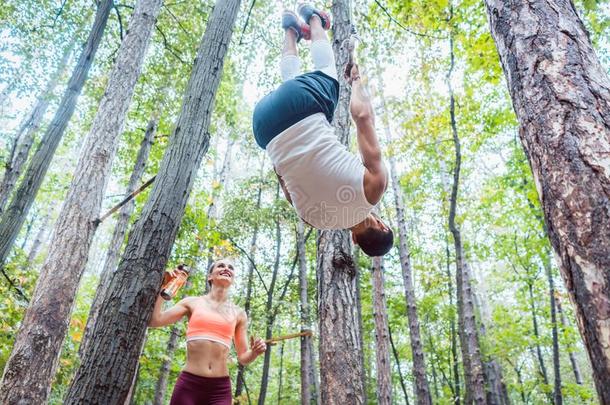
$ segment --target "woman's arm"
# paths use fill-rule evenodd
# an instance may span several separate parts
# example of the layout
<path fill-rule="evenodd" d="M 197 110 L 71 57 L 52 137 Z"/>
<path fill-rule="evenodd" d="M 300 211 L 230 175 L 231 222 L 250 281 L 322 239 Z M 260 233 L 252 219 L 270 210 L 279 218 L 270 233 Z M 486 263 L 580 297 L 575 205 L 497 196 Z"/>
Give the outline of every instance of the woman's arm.
<path fill-rule="evenodd" d="M 248 348 L 247 329 L 248 322 L 247 320 L 247 316 L 244 311 L 241 311 L 236 325 L 235 334 L 235 347 L 239 364 L 244 366 L 249 364 L 255 360 L 258 356 L 266 351 L 266 343 L 260 338 L 255 339 L 251 337 L 250 340 L 250 348 Z"/>
<path fill-rule="evenodd" d="M 189 314 L 189 308 L 188 304 L 191 299 L 191 297 L 184 298 L 172 307 L 164 311 L 162 311 L 163 304 L 165 300 L 159 295 L 155 304 L 152 316 L 148 325 L 150 327 L 163 327 L 177 322 L 184 316 Z"/>

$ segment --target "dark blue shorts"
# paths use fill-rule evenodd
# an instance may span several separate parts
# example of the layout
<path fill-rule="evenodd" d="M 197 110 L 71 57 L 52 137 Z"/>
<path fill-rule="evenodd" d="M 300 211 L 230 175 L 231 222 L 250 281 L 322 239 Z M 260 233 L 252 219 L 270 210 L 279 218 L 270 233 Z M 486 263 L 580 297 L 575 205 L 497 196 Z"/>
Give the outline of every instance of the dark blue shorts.
<path fill-rule="evenodd" d="M 261 99 L 255 107 L 253 115 L 253 131 L 257 144 L 264 149 L 273 138 L 291 126 L 305 118 L 317 113 L 324 113 L 329 123 L 331 122 L 338 102 L 339 84 L 337 80 L 319 71 L 314 71 L 296 77 L 281 84 L 278 88 Z"/>

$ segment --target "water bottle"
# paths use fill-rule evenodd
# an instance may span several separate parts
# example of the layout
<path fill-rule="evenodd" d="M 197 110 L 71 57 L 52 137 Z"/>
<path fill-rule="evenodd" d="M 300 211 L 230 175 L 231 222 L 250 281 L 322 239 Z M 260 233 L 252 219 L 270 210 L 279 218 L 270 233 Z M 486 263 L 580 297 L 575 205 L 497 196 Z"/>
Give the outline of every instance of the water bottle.
<path fill-rule="evenodd" d="M 185 283 L 189 274 L 189 270 L 184 264 L 180 264 L 174 272 L 175 276 L 171 277 L 162 287 L 160 294 L 162 298 L 166 300 L 170 300 L 175 296 L 178 291 Z"/>

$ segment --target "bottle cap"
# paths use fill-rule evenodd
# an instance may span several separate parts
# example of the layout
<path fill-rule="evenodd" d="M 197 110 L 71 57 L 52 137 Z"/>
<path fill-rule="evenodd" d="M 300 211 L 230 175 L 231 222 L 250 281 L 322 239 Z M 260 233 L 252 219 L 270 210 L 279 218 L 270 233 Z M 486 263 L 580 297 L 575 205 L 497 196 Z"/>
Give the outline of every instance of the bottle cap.
<path fill-rule="evenodd" d="M 190 273 L 190 269 L 183 263 L 177 266 L 177 269 L 186 272 L 188 274 Z"/>

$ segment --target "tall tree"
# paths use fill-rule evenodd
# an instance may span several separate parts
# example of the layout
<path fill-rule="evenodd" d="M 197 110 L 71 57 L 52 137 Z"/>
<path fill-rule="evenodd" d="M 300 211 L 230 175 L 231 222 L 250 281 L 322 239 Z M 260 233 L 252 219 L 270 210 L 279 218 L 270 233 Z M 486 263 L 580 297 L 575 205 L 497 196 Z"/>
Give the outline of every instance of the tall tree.
<path fill-rule="evenodd" d="M 453 237 L 455 254 L 456 270 L 456 282 L 459 331 L 465 379 L 465 392 L 464 403 L 468 405 L 472 403 L 481 404 L 486 404 L 485 380 L 478 333 L 475 316 L 474 300 L 470 275 L 464 255 L 461 232 L 456 222 L 456 216 L 461 164 L 461 148 L 455 110 L 455 97 L 451 81 L 455 65 L 454 40 L 454 32 L 450 30 L 450 68 L 446 78 L 449 89 L 450 105 L 450 121 L 455 151 L 455 161 L 453 173 L 453 181 L 451 190 L 449 216 L 448 222 L 450 231 Z M 453 4 L 450 4 L 450 21 L 453 17 Z"/>
<path fill-rule="evenodd" d="M 93 332 L 94 341 L 82 355 L 82 360 L 68 391 L 65 403 L 79 403 L 93 397 L 104 403 L 117 403 L 125 399 L 138 361 L 139 347 L 144 338 L 156 297 L 160 288 L 163 274 L 199 165 L 209 145 L 209 125 L 229 43 L 240 4 L 240 0 L 223 0 L 217 2 L 208 20 L 206 31 L 199 47 L 178 120 L 163 159 L 153 187 L 140 217 L 130 232 L 125 250 L 110 285 L 111 294 L 106 295 Z M 117 345 L 118 342 L 130 342 L 126 344 Z"/>
<path fill-rule="evenodd" d="M 153 405 L 161 405 L 165 403 L 165 398 L 167 391 L 170 370 L 174 354 L 177 347 L 178 339 L 181 335 L 178 326 L 174 325 L 171 329 L 170 334 L 162 363 L 159 371 L 159 375 L 155 386 L 155 390 L 153 402 Z"/>
<path fill-rule="evenodd" d="M 579 385 L 583 385 L 583 380 L 579 365 L 575 355 L 573 348 L 568 350 L 573 373 L 574 373 L 576 383 Z M 556 293 L 556 299 L 557 311 L 560 317 L 561 324 L 564 329 L 568 326 L 562 306 L 560 297 Z"/>
<path fill-rule="evenodd" d="M 319 343 L 321 390 L 321 402 L 333 404 L 347 403 L 352 404 L 365 404 L 365 391 L 363 382 L 364 366 L 363 366 L 361 333 L 358 320 L 358 305 L 356 268 L 351 253 L 351 242 L 348 230 L 340 231 L 323 231 L 319 233 L 317 261 L 318 305 L 320 339 Z M 349 39 L 352 26 L 350 0 L 333 0 L 332 13 L 334 18 L 333 35 L 333 48 L 336 58 L 337 71 L 342 73 L 349 59 L 349 51 L 343 44 Z M 340 73 L 339 101 L 334 123 L 338 139 L 344 144 L 348 144 L 350 123 L 349 108 L 351 89 Z"/>
<path fill-rule="evenodd" d="M 117 221 L 114 228 L 111 241 L 106 253 L 105 258 L 104 265 L 100 274 L 100 281 L 90 308 L 84 333 L 78 353 L 83 353 L 85 346 L 91 342 L 91 332 L 99 311 L 100 306 L 107 291 L 109 283 L 118 263 L 120 253 L 125 237 L 130 220 L 135 208 L 135 199 L 132 199 L 122 206 L 119 212 Z M 147 161 L 153 144 L 161 113 L 161 109 L 157 109 L 153 114 L 147 125 L 144 136 L 140 144 L 135 163 L 126 188 L 125 195 L 127 196 L 133 193 L 137 188 L 145 171 Z"/>
<path fill-rule="evenodd" d="M 273 304 L 275 288 L 279 271 L 281 255 L 281 230 L 279 212 L 275 219 L 275 256 L 271 278 L 267 287 L 266 285 L 265 324 L 265 339 L 270 339 L 272 335 L 275 318 L 273 308 Z M 271 346 L 269 346 L 265 353 L 263 364 L 260 388 L 258 401 L 258 405 L 264 405 L 267 392 L 271 354 Z M 279 183 L 277 184 L 276 201 L 279 196 Z"/>
<path fill-rule="evenodd" d="M 259 222 L 256 220 L 250 244 L 249 253 L 250 260 L 247 273 L 247 277 L 246 293 L 244 305 L 244 310 L 247 316 L 250 317 L 251 301 L 252 298 L 253 282 L 255 266 L 254 259 L 256 251 L 259 231 Z M 244 375 L 245 367 L 240 364 L 238 367 L 238 371 L 236 379 L 235 397 L 238 398 L 242 395 L 242 391 L 244 386 Z M 261 205 L 262 189 L 263 182 L 262 175 L 263 164 L 261 165 L 261 172 L 257 195 L 256 210 L 260 209 Z"/>
<path fill-rule="evenodd" d="M 301 388 L 301 404 L 305 405 L 318 404 L 318 399 L 317 379 L 313 362 L 313 345 L 311 336 L 302 336 L 300 343 L 300 366 Z M 311 323 L 310 306 L 308 296 L 307 265 L 307 261 L 305 239 L 304 223 L 299 220 L 297 224 L 297 248 L 299 275 L 299 288 L 300 304 L 301 326 L 301 330 L 311 329 Z"/>
<path fill-rule="evenodd" d="M 592 366 L 594 380 L 601 403 L 610 403 L 610 344 L 608 336 L 610 325 L 610 254 L 610 212 L 606 209 L 610 203 L 610 175 L 607 152 L 610 133 L 610 81 L 593 49 L 587 32 L 571 0 L 519 0 L 508 3 L 498 0 L 485 0 L 492 32 L 504 70 L 516 114 L 520 124 L 519 134 L 532 170 L 548 229 L 549 239 L 559 258 L 562 276 L 576 308 L 577 322 Z"/>
<path fill-rule="evenodd" d="M 392 404 L 392 388 L 391 367 L 390 352 L 391 348 L 389 340 L 389 327 L 384 283 L 383 266 L 383 257 L 374 257 L 372 260 L 372 277 L 371 277 L 373 297 L 373 312 L 375 324 L 375 342 L 377 381 L 377 403 L 381 405 L 388 405 Z"/>
<path fill-rule="evenodd" d="M 17 181 L 28 158 L 30 150 L 34 142 L 34 137 L 40 126 L 43 118 L 49 106 L 54 93 L 62 75 L 65 71 L 71 54 L 75 44 L 75 40 L 65 48 L 56 70 L 50 78 L 44 90 L 37 98 L 32 110 L 22 122 L 15 136 L 11 150 L 10 157 L 7 161 L 3 178 L 0 184 L 0 214 L 3 212 Z"/>
<path fill-rule="evenodd" d="M 408 237 L 403 194 L 398 179 L 396 168 L 395 157 L 391 153 L 388 158 L 390 165 L 390 175 L 394 199 L 399 238 L 399 255 L 405 292 L 411 349 L 413 360 L 413 371 L 414 376 L 413 385 L 418 405 L 431 405 L 432 401 L 426 373 L 425 357 L 422 344 L 415 292 L 413 285 L 413 278 L 408 241 Z M 391 142 L 392 138 L 387 108 L 382 94 L 381 98 L 382 108 L 382 117 L 387 143 Z"/>
<path fill-rule="evenodd" d="M 0 221 L 0 267 L 4 264 L 32 205 L 49 166 L 70 119 L 75 109 L 77 100 L 82 90 L 102 37 L 113 2 L 112 0 L 100 0 L 91 31 L 69 80 L 65 91 L 54 117 L 48 127 L 24 174 L 23 178 Z M 0 399 L 4 395 L 0 393 Z"/>
<path fill-rule="evenodd" d="M 42 268 L 33 296 L 16 339 L 2 382 L 2 396 L 9 402 L 23 396 L 34 402 L 46 400 L 57 363 L 59 352 L 68 327 L 72 307 L 81 276 L 84 271 L 93 237 L 98 224 L 97 220 L 117 145 L 117 138 L 121 132 L 136 82 L 139 77 L 144 58 L 162 0 L 138 0 L 129 25 L 129 30 L 121 44 L 115 64 L 89 134 L 85 141 L 69 191 L 53 231 L 48 254 Z M 33 389 L 27 376 L 36 375 L 37 389 Z"/>

